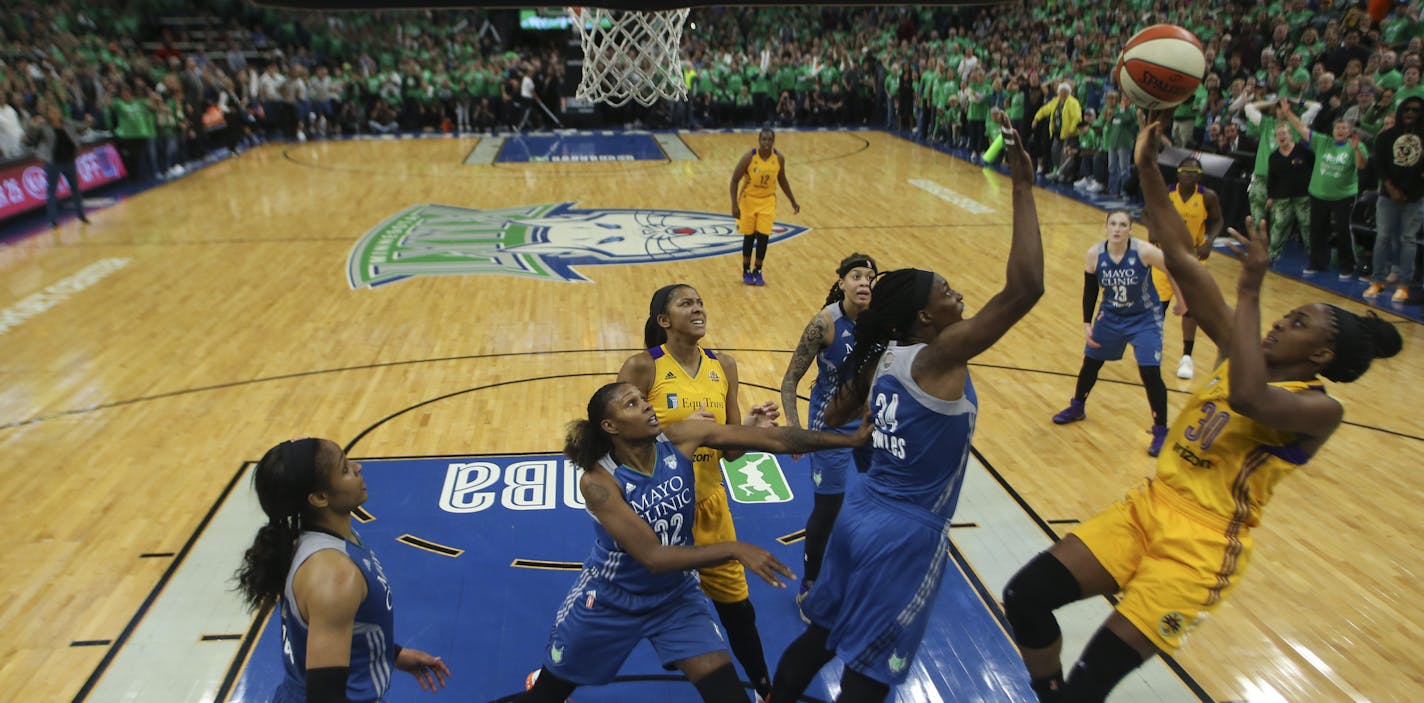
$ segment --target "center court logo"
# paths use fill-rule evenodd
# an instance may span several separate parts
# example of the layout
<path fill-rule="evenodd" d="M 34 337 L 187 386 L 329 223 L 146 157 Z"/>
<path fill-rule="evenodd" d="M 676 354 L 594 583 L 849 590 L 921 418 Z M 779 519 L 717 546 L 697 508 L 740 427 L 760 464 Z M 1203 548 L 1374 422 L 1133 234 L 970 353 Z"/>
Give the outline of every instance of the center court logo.
<path fill-rule="evenodd" d="M 375 287 L 413 276 L 495 274 L 569 282 L 590 280 L 572 268 L 578 266 L 659 262 L 717 256 L 741 251 L 742 238 L 731 215 L 689 211 L 634 209 L 576 209 L 568 202 L 490 210 L 480 210 L 433 204 L 414 205 L 394 215 L 361 236 L 347 259 L 348 283 L 354 289 Z M 807 227 L 775 222 L 770 241 L 782 241 L 808 231 Z"/>

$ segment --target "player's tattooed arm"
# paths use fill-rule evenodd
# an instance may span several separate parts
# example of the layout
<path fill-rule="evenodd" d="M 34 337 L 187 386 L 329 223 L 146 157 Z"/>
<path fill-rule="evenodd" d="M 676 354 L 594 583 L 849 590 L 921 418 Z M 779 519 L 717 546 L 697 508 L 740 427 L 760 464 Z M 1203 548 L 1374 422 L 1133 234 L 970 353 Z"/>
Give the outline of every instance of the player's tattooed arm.
<path fill-rule="evenodd" d="M 665 426 L 664 433 L 684 455 L 689 455 L 699 447 L 708 447 L 729 452 L 733 450 L 799 454 L 824 449 L 849 448 L 867 444 L 870 438 L 870 429 L 854 434 L 843 434 L 808 430 L 792 427 L 761 427 L 707 423 L 693 423 L 683 422 Z"/>
<path fill-rule="evenodd" d="M 583 494 L 586 505 L 590 507 L 601 507 L 605 505 L 609 498 L 609 492 L 605 487 L 591 481 L 588 486 L 583 487 Z"/>
<path fill-rule="evenodd" d="M 806 326 L 785 372 L 781 386 L 781 407 L 786 414 L 788 427 L 801 427 L 797 409 L 797 389 L 815 357 L 826 345 L 825 341 L 827 328 L 824 312 L 818 312 Z"/>

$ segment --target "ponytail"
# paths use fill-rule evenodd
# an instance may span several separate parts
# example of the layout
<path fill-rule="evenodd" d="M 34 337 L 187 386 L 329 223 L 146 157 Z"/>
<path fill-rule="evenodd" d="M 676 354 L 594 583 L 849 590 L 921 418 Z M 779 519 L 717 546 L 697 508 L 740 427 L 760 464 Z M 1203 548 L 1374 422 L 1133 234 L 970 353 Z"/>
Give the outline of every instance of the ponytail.
<path fill-rule="evenodd" d="M 644 348 L 651 349 L 661 345 L 667 341 L 666 331 L 658 322 L 658 317 L 666 312 L 668 303 L 673 293 L 679 288 L 691 287 L 683 283 L 676 283 L 662 287 L 655 292 L 650 301 L 649 310 L 649 316 L 645 322 L 643 338 L 644 338 Z"/>
<path fill-rule="evenodd" d="M 244 553 L 242 565 L 236 575 L 239 590 L 249 609 L 255 611 L 265 608 L 274 604 L 284 591 L 287 573 L 295 553 L 295 545 L 300 530 L 287 521 L 271 521 L 259 528 L 253 543 Z"/>
<path fill-rule="evenodd" d="M 1381 319 L 1373 312 L 1361 316 L 1334 305 L 1327 305 L 1331 315 L 1331 322 L 1335 332 L 1333 343 L 1334 357 L 1321 371 L 1321 375 L 1332 381 L 1348 383 L 1358 379 L 1367 371 L 1373 359 L 1393 357 L 1402 349 L 1402 337 L 1394 326 Z"/>
<path fill-rule="evenodd" d="M 563 455 L 580 468 L 590 470 L 597 466 L 600 459 L 612 451 L 612 443 L 607 434 L 596 424 L 582 417 L 567 424 Z"/>
<path fill-rule="evenodd" d="M 317 456 L 322 445 L 318 439 L 305 438 L 282 443 L 269 449 L 258 464 L 253 476 L 253 484 L 262 508 L 270 520 L 259 529 L 250 547 L 245 551 L 242 564 L 235 575 L 237 587 L 250 609 L 256 610 L 271 606 L 282 594 L 308 507 L 307 495 L 322 488 L 324 483 L 317 466 Z"/>
<path fill-rule="evenodd" d="M 587 417 L 574 420 L 567 424 L 563 455 L 576 465 L 586 470 L 591 470 L 597 467 L 599 459 L 613 451 L 613 444 L 611 438 L 601 427 L 601 422 L 607 417 L 607 407 L 615 390 L 627 384 L 619 382 L 613 382 L 600 387 L 589 400 L 587 408 Z"/>
<path fill-rule="evenodd" d="M 643 337 L 643 344 L 646 349 L 653 349 L 663 344 L 667 341 L 666 332 L 658 323 L 655 315 L 651 315 L 645 322 Z"/>

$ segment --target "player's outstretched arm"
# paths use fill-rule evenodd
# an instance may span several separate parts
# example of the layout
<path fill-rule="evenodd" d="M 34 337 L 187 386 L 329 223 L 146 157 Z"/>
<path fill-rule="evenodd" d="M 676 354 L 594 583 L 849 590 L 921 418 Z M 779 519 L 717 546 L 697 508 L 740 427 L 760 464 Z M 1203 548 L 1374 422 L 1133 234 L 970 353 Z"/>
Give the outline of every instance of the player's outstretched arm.
<path fill-rule="evenodd" d="M 723 450 L 763 451 L 777 453 L 802 453 L 820 450 L 861 446 L 869 441 L 870 427 L 864 426 L 856 434 L 847 434 L 813 431 L 790 427 L 765 427 L 698 422 L 682 422 L 665 426 L 663 431 L 679 450 L 689 456 L 700 446 Z"/>
<path fill-rule="evenodd" d="M 1319 440 L 1326 438 L 1338 427 L 1343 417 L 1343 408 L 1338 401 L 1323 393 L 1297 393 L 1269 385 L 1263 347 L 1260 343 L 1260 289 L 1268 263 L 1268 234 L 1264 223 L 1245 235 L 1232 231 L 1232 236 L 1240 245 L 1237 249 L 1242 266 L 1238 284 L 1231 363 L 1229 374 L 1230 390 L 1228 401 L 1233 410 L 1275 429 L 1298 433 Z M 1298 310 L 1292 317 L 1306 314 Z"/>
<path fill-rule="evenodd" d="M 1044 266 L 1040 227 L 1033 190 L 1035 178 L 1034 167 L 1021 138 L 1006 116 L 1001 116 L 1001 128 L 1004 132 L 1006 157 L 1011 172 L 1013 217 L 1012 237 L 1006 270 L 1005 287 L 990 299 L 976 316 L 945 328 L 923 353 L 930 353 L 929 362 L 938 365 L 962 363 L 984 351 L 1000 338 L 1037 303 L 1044 291 Z"/>
<path fill-rule="evenodd" d="M 1183 219 L 1171 204 L 1166 184 L 1157 165 L 1158 142 L 1171 112 L 1163 111 L 1143 126 L 1139 133 L 1135 147 L 1135 158 L 1144 199 L 1143 219 L 1152 242 L 1162 250 L 1168 272 L 1176 284 L 1199 326 L 1221 349 L 1229 349 L 1233 313 L 1211 275 L 1198 259 L 1191 235 Z"/>

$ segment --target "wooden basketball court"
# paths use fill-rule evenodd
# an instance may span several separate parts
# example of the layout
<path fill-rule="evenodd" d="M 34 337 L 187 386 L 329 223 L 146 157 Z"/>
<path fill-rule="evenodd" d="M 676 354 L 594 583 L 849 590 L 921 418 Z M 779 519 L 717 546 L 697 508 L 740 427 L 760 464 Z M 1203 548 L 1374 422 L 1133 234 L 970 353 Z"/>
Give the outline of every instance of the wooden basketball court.
<path fill-rule="evenodd" d="M 572 202 L 590 209 L 651 209 L 727 213 L 729 174 L 753 134 L 689 133 L 681 136 L 698 160 L 468 165 L 477 138 L 271 144 L 92 213 L 93 226 L 69 224 L 0 247 L 0 307 L 12 323 L 0 335 L 0 454 L 5 486 L 0 519 L 10 543 L 0 556 L 0 698 L 19 701 L 73 700 L 118 645 L 241 465 L 282 439 L 313 434 L 352 446 L 353 457 L 558 451 L 564 422 L 582 413 L 589 394 L 638 347 L 651 291 L 670 281 L 694 284 L 708 305 L 708 346 L 734 351 L 740 369 L 744 406 L 773 399 L 801 329 L 823 300 L 839 259 L 856 250 L 874 255 L 885 268 L 915 266 L 937 270 L 965 295 L 970 314 L 1001 285 L 1010 224 L 1009 179 L 891 135 L 871 132 L 783 132 L 776 137 L 803 212 L 793 216 L 783 197 L 777 219 L 811 230 L 771 245 L 764 289 L 741 285 L 739 254 L 638 263 L 576 266 L 581 283 L 499 274 L 414 276 L 372 288 L 353 289 L 346 274 L 347 258 L 360 236 L 411 205 L 434 204 L 481 210 Z M 1424 692 L 1424 659 L 1414 641 L 1424 625 L 1419 483 L 1412 478 L 1424 441 L 1418 389 L 1424 379 L 1424 327 L 1385 315 L 1399 324 L 1406 350 L 1353 384 L 1329 387 L 1347 408 L 1346 425 L 1311 465 L 1283 484 L 1263 523 L 1249 575 L 1176 660 L 1219 701 L 1410 701 Z M 1081 358 L 1080 289 L 1083 251 L 1102 233 L 1103 211 L 1042 190 L 1037 196 L 1047 259 L 1047 294 L 1027 319 L 971 367 L 982 403 L 976 447 L 1031 509 L 1062 531 L 1104 507 L 1150 472 L 1147 405 L 1130 361 L 1108 365 L 1089 402 L 1088 421 L 1059 428 L 1048 419 L 1068 402 Z M 1335 297 L 1272 273 L 1265 294 L 1268 320 L 1301 303 Z M 1169 389 L 1189 389 L 1171 375 L 1181 348 L 1179 323 L 1167 323 L 1164 363 Z M 1219 254 L 1208 263 L 1224 290 L 1234 291 L 1237 264 Z M 429 410 L 421 403 L 475 387 L 495 387 Z M 1195 355 L 1200 379 L 1216 352 L 1203 334 Z M 182 676 L 154 658 L 155 676 Z M 401 421 L 365 432 L 396 412 Z"/>

